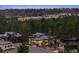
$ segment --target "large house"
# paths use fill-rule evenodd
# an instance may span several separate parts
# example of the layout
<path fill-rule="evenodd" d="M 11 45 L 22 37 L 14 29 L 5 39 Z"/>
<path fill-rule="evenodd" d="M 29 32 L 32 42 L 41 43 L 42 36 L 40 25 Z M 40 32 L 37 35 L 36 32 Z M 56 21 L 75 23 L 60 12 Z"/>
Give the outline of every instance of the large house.
<path fill-rule="evenodd" d="M 0 48 L 1 48 L 3 53 L 16 53 L 17 52 L 16 48 L 12 42 L 6 41 L 5 40 L 0 38 Z"/>
<path fill-rule="evenodd" d="M 38 46 L 42 46 L 44 44 L 46 47 L 48 44 L 48 38 L 49 40 L 48 36 L 43 33 L 37 33 L 39 32 L 36 33 L 29 37 L 29 44 L 32 44 L 33 43 L 37 45 Z"/>

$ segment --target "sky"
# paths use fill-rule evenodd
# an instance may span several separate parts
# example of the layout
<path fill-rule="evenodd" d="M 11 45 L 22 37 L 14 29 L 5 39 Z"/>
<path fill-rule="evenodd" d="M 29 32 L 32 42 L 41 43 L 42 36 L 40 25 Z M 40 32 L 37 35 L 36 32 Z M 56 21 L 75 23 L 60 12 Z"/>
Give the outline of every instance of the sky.
<path fill-rule="evenodd" d="M 21 9 L 34 8 L 79 8 L 79 5 L 0 5 L 0 9 Z"/>

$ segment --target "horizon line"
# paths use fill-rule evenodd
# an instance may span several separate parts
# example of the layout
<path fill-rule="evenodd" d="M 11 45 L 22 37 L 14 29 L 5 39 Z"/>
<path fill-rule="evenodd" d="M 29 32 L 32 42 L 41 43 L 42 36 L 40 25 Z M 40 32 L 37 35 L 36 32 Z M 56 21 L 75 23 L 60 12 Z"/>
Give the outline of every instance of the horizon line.
<path fill-rule="evenodd" d="M 4 10 L 5 9 L 51 9 L 58 8 L 56 9 L 63 8 L 79 8 L 79 5 L 0 5 L 0 9 Z"/>

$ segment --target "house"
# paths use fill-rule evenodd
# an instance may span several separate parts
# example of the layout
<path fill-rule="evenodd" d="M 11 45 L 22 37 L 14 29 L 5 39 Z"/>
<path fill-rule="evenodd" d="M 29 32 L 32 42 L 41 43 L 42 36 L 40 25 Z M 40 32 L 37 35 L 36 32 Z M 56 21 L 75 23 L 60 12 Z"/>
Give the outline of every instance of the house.
<path fill-rule="evenodd" d="M 37 40 L 48 39 L 48 35 L 47 37 L 44 33 L 40 33 L 36 32 L 38 33 L 33 34 L 34 39 Z"/>
<path fill-rule="evenodd" d="M 78 52 L 75 50 L 79 49 L 79 37 L 68 37 L 63 39 L 60 41 L 64 43 L 64 45 L 68 45 L 72 47 L 72 51 L 71 49 L 70 52 Z M 64 46 L 64 48 L 65 48 L 65 47 Z"/>
<path fill-rule="evenodd" d="M 0 38 L 0 48 L 1 48 L 3 53 L 16 53 L 17 52 L 16 48 L 12 42 L 6 41 L 5 40 Z"/>
<path fill-rule="evenodd" d="M 79 43 L 79 38 L 77 37 L 72 37 L 70 38 L 66 38 L 62 39 L 62 42 L 67 43 L 70 45 L 77 45 L 78 41 Z"/>
<path fill-rule="evenodd" d="M 0 38 L 7 40 L 8 39 L 11 37 L 15 37 L 15 38 L 19 39 L 23 36 L 19 33 L 15 32 L 7 32 L 0 34 Z"/>
<path fill-rule="evenodd" d="M 7 38 L 8 37 L 7 34 L 0 34 L 0 38 L 5 38 L 6 37 Z"/>
<path fill-rule="evenodd" d="M 32 43 L 37 45 L 38 46 L 42 46 L 43 42 L 46 47 L 48 44 L 48 38 L 49 40 L 48 36 L 43 33 L 38 33 L 38 32 L 34 34 L 33 33 L 32 37 L 29 38 L 29 43 L 32 44 Z"/>
<path fill-rule="evenodd" d="M 19 33 L 15 32 L 5 32 L 4 36 L 5 35 L 9 36 L 7 35 L 14 36 L 17 38 L 23 36 Z"/>

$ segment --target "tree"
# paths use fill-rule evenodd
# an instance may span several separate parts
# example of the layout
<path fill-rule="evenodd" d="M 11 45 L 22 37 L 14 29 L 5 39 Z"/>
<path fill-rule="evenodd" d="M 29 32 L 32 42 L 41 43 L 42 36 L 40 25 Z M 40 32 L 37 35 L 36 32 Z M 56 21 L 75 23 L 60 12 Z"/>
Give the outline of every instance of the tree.
<path fill-rule="evenodd" d="M 24 44 L 22 44 L 18 49 L 18 53 L 28 53 L 29 51 L 29 46 L 27 46 Z"/>
<path fill-rule="evenodd" d="M 65 50 L 64 50 L 66 53 L 70 53 L 74 48 L 74 46 L 73 45 L 69 45 L 67 42 L 64 47 Z"/>

